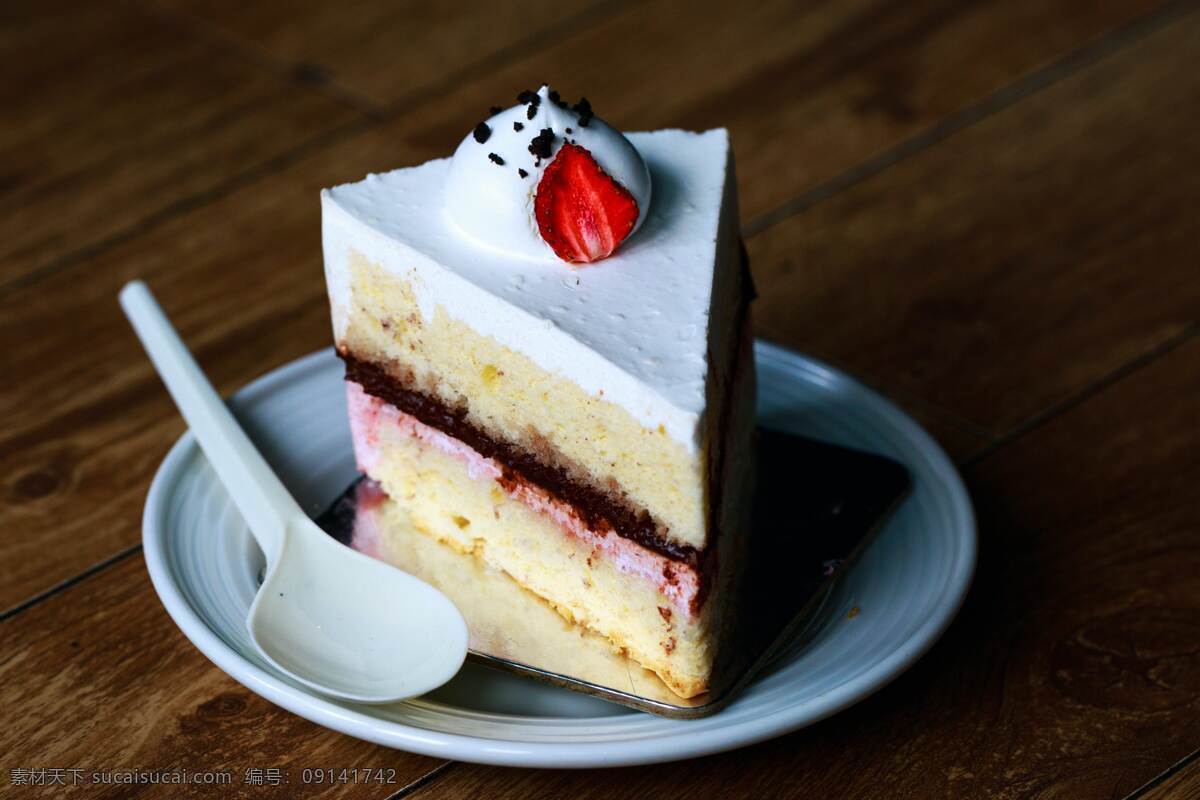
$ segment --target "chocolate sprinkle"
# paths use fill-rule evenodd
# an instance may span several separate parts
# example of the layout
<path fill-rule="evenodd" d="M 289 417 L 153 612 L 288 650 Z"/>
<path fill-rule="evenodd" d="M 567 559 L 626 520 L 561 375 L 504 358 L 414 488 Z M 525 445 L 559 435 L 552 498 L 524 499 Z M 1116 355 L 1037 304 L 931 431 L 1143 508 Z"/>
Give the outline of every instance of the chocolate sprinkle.
<path fill-rule="evenodd" d="M 594 116 L 591 105 L 586 97 L 582 97 L 579 102 L 575 104 L 572 108 L 579 116 L 579 125 L 586 128 Z"/>
<path fill-rule="evenodd" d="M 489 116 L 494 116 L 504 110 L 497 106 L 493 106 L 489 108 Z"/>
<path fill-rule="evenodd" d="M 553 131 L 549 128 L 543 128 L 539 134 L 532 139 L 528 149 L 531 154 L 538 158 L 549 158 L 555 137 Z"/>
<path fill-rule="evenodd" d="M 474 128 L 473 135 L 477 143 L 485 143 L 489 138 L 491 134 L 491 129 L 486 123 L 481 122 Z"/>
<path fill-rule="evenodd" d="M 548 95 L 550 101 L 560 108 L 567 108 L 568 104 L 562 100 L 560 94 L 554 90 L 549 90 Z"/>
<path fill-rule="evenodd" d="M 540 96 L 534 91 L 526 89 L 520 92 L 517 96 L 517 100 L 519 103 L 539 105 L 541 100 Z"/>
<path fill-rule="evenodd" d="M 565 128 L 565 133 L 570 134 L 573 132 L 572 128 L 568 127 Z"/>
<path fill-rule="evenodd" d="M 488 154 L 489 160 L 498 165 L 504 165 L 505 162 L 503 158 L 494 152 L 493 152 Z"/>
<path fill-rule="evenodd" d="M 524 178 L 528 177 L 528 172 L 522 168 L 518 168 L 519 177 Z"/>
<path fill-rule="evenodd" d="M 527 120 L 533 120 L 537 113 L 539 106 L 536 104 L 530 104 L 527 109 Z"/>
<path fill-rule="evenodd" d="M 515 131 L 519 132 L 524 129 L 524 124 L 518 121 L 514 121 L 513 126 Z"/>

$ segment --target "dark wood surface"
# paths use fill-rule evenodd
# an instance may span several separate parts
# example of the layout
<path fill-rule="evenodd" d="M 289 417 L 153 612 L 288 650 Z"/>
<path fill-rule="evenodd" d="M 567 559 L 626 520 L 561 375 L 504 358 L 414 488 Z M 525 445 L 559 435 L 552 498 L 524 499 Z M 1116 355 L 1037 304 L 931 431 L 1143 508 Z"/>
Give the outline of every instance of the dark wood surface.
<path fill-rule="evenodd" d="M 1200 800 L 1200 761 L 1193 758 L 1186 760 L 1165 773 L 1152 784 L 1148 786 L 1142 796 L 1147 800 Z"/>
<path fill-rule="evenodd" d="M 284 788 L 240 786 L 246 768 L 381 767 L 396 769 L 394 785 L 326 790 L 326 796 L 651 797 L 725 796 L 1183 798 L 1200 794 L 1200 508 L 1194 487 L 1200 482 L 1200 172 L 1200 14 L 1193 2 L 713 2 L 454 4 L 304 2 L 282 6 L 181 1 L 92 3 L 16 1 L 0 16 L 0 210 L 0 415 L 0 611 L 1 795 L 41 796 L 46 790 L 9 786 L 11 769 L 173 767 L 233 771 L 244 796 L 296 796 Z M 316 196 L 318 188 L 448 153 L 483 110 L 544 77 L 591 100 L 605 118 L 626 129 L 728 125 L 735 139 L 744 231 L 758 284 L 760 334 L 858 374 L 919 418 L 962 466 L 981 521 L 980 571 L 962 614 L 929 656 L 880 694 L 815 727 L 742 751 L 675 765 L 595 774 L 482 768 L 393 752 L 324 730 L 258 699 L 206 661 L 175 628 L 153 594 L 138 550 L 140 513 L 151 474 L 183 427 L 116 306 L 122 282 L 144 276 L 223 391 L 328 343 Z M 127 796 L 115 787 L 74 788 L 78 796 Z M 190 788 L 192 796 L 229 796 L 229 790 Z"/>
<path fill-rule="evenodd" d="M 438 760 L 389 750 L 332 733 L 276 707 L 228 679 L 182 636 L 158 602 L 139 554 L 62 591 L 6 622 L 5 642 L 20 644 L 19 655 L 5 660 L 0 669 L 0 696 L 8 718 L 0 731 L 0 750 L 4 755 L 4 796 L 20 796 L 21 787 L 8 787 L 11 768 L 84 767 L 87 771 L 158 767 L 232 772 L 234 788 L 241 788 L 247 769 L 279 768 L 293 775 L 293 786 L 252 787 L 253 796 L 295 797 L 303 768 L 335 766 L 348 769 L 385 767 L 396 770 L 394 792 L 440 766 Z M 70 790 L 102 797 L 127 798 L 127 787 L 79 787 Z M 191 787 L 193 796 L 220 796 L 213 787 Z M 332 797 L 342 787 L 307 785 L 314 797 L 322 787 Z"/>

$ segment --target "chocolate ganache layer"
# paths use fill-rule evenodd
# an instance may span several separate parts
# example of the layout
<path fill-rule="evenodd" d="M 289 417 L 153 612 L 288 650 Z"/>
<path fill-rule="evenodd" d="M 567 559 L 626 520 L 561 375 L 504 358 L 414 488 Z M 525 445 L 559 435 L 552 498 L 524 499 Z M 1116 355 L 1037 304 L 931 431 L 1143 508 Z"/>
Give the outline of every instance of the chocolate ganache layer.
<path fill-rule="evenodd" d="M 347 380 L 359 384 L 365 391 L 425 424 L 459 440 L 483 456 L 495 460 L 502 468 L 501 484 L 529 481 L 576 510 L 589 528 L 598 532 L 611 531 L 652 551 L 693 568 L 701 567 L 702 553 L 695 547 L 666 540 L 660 533 L 656 522 L 645 509 L 636 509 L 609 493 L 575 479 L 561 467 L 546 463 L 524 448 L 495 438 L 468 419 L 467 407 L 451 407 L 399 378 L 377 363 L 358 358 L 352 353 L 339 347 L 339 355 L 345 364 Z"/>

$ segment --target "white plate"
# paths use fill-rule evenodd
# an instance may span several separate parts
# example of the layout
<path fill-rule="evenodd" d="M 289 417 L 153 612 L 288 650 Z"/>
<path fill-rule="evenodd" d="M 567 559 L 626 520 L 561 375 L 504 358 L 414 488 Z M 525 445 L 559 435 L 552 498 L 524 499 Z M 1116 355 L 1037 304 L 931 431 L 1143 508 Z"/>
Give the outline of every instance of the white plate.
<path fill-rule="evenodd" d="M 842 373 L 792 352 L 757 342 L 760 424 L 890 456 L 909 467 L 914 491 L 847 576 L 837 585 L 814 637 L 784 653 L 721 713 L 697 720 L 667 720 L 470 663 L 450 684 L 424 698 L 386 706 L 365 706 L 330 701 L 287 679 L 256 656 L 243 626 L 263 560 L 247 529 L 188 433 L 177 442 L 160 467 L 149 492 L 143 521 L 146 564 L 162 603 L 187 637 L 221 669 L 263 698 L 324 726 L 387 746 L 450 759 L 515 766 L 569 767 L 633 765 L 694 757 L 752 744 L 814 723 L 870 695 L 913 664 L 946 628 L 966 595 L 977 555 L 973 511 L 957 472 L 942 450 L 916 423 L 883 398 Z M 312 354 L 261 377 L 234 397 L 234 410 L 303 506 L 315 515 L 343 490 L 355 474 L 346 419 L 341 365 L 331 349 Z"/>

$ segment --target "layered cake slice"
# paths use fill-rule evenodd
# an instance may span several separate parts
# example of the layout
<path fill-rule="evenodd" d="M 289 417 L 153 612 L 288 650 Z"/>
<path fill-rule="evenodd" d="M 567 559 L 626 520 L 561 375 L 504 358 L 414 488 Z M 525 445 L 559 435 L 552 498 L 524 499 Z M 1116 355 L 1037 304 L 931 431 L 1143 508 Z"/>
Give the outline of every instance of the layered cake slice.
<path fill-rule="evenodd" d="M 574 622 L 602 635 L 685 698 L 705 692 L 734 609 L 750 504 L 754 384 L 747 309 L 751 291 L 738 236 L 736 190 L 729 141 L 724 129 L 698 133 L 670 130 L 623 135 L 594 116 L 586 100 L 569 106 L 545 87 L 477 124 L 450 158 L 374 176 L 322 192 L 325 263 L 337 350 L 345 363 L 351 427 L 358 464 L 423 533 L 500 570 Z"/>

